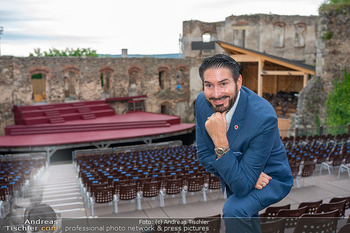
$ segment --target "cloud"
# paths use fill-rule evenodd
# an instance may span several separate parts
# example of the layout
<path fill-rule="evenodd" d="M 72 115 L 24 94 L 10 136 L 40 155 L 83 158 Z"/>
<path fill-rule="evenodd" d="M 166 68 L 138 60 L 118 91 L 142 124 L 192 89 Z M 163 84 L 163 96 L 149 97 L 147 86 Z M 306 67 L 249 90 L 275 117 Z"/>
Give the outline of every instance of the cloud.
<path fill-rule="evenodd" d="M 73 42 L 83 42 L 96 43 L 98 42 L 96 38 L 83 36 L 62 35 L 53 35 L 55 34 L 50 35 L 36 34 L 31 34 L 16 32 L 9 32 L 5 34 L 4 34 L 2 38 L 5 42 L 27 42 L 34 41 L 38 42 L 43 41 L 53 41 L 58 42 L 62 41 Z"/>

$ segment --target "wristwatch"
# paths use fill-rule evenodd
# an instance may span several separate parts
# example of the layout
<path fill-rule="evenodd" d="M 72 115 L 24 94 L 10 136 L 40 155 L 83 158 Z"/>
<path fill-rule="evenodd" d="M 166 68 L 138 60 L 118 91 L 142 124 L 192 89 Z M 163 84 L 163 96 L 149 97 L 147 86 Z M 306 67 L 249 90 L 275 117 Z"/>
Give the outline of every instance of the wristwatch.
<path fill-rule="evenodd" d="M 214 150 L 218 158 L 222 157 L 230 148 L 231 147 L 227 147 L 225 148 L 215 148 Z"/>

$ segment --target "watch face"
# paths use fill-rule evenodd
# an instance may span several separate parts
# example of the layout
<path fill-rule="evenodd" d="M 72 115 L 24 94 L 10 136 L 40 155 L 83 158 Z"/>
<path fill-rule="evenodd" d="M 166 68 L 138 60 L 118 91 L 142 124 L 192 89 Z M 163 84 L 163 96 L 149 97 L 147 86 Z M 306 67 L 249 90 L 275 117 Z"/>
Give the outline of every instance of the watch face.
<path fill-rule="evenodd" d="M 219 155 L 223 155 L 224 153 L 224 151 L 220 148 L 216 150 L 216 154 Z"/>

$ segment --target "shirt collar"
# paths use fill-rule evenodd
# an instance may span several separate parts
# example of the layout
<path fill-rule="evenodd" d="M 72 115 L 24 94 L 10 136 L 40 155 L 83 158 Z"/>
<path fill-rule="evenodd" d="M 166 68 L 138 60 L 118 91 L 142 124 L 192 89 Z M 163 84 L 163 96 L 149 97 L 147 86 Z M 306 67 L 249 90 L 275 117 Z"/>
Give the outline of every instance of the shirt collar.
<path fill-rule="evenodd" d="M 233 116 L 235 111 L 237 107 L 240 96 L 240 90 L 237 97 L 237 98 L 233 106 L 232 107 L 226 115 L 227 125 L 227 130 L 228 130 Z"/>

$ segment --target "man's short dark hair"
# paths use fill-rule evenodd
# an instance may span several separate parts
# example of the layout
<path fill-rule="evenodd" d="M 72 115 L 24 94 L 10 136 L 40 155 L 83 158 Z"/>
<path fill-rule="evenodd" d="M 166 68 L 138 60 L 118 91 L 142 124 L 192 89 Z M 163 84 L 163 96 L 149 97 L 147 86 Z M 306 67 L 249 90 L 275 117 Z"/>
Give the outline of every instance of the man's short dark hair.
<path fill-rule="evenodd" d="M 231 73 L 235 83 L 237 83 L 238 78 L 240 75 L 240 69 L 241 69 L 238 63 L 231 57 L 227 55 L 222 54 L 218 54 L 211 57 L 204 59 L 202 63 L 199 68 L 199 74 L 202 81 L 204 83 L 204 79 L 203 75 L 206 70 L 212 68 L 225 68 L 229 69 Z"/>

